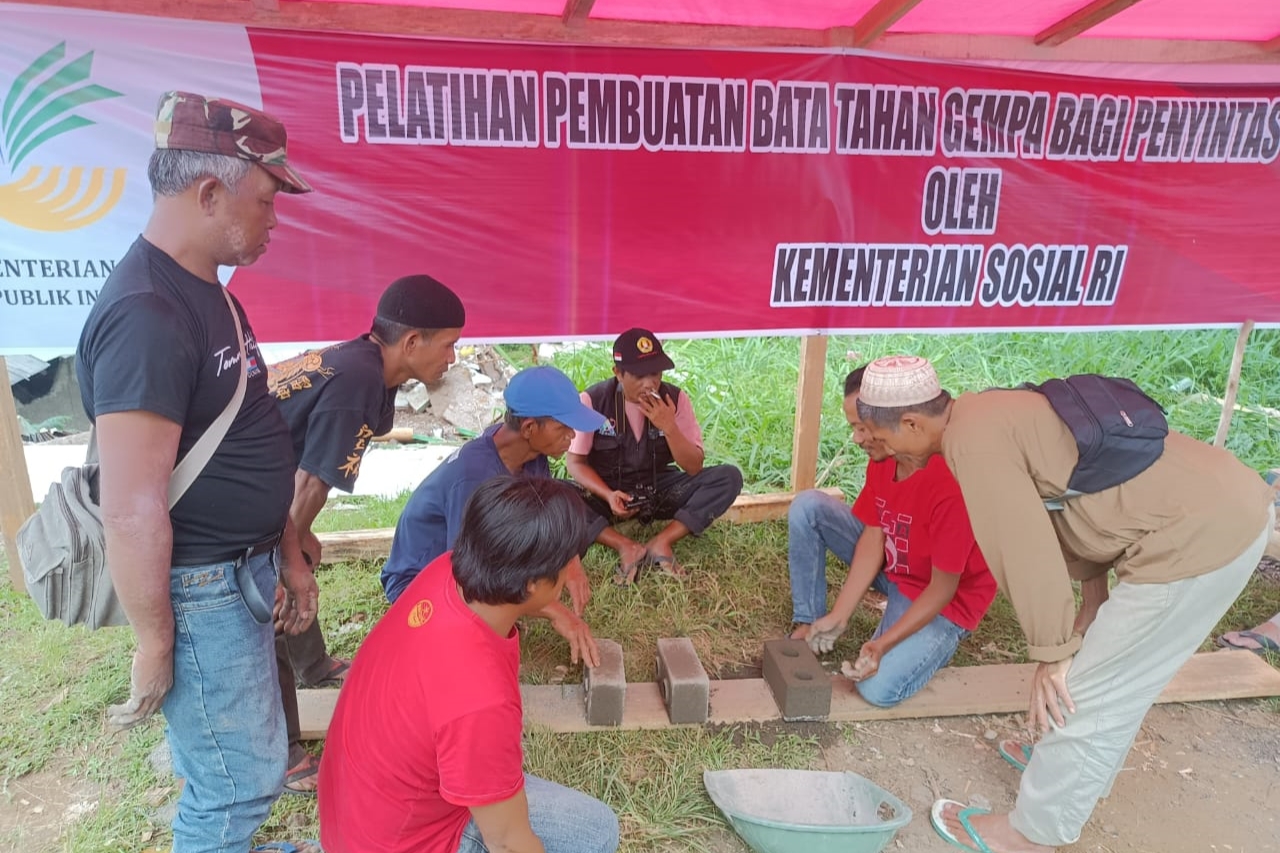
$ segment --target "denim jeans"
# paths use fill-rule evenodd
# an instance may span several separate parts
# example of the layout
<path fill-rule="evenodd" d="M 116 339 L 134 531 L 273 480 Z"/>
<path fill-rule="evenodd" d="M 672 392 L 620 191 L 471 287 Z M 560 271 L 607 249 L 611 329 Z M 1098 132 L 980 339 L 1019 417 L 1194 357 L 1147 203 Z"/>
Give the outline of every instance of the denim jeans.
<path fill-rule="evenodd" d="M 584 793 L 526 774 L 525 785 L 531 828 L 542 843 L 546 853 L 613 853 L 619 844 L 619 823 L 610 807 Z M 465 827 L 457 853 L 488 853 L 476 823 L 472 819 Z"/>
<path fill-rule="evenodd" d="M 918 692 L 936 672 L 951 660 L 960 641 L 971 634 L 940 614 L 902 641 L 882 657 L 878 671 L 868 679 L 855 683 L 855 688 L 868 703 L 881 707 L 892 707 Z M 880 637 L 903 616 L 913 602 L 881 571 L 871 587 L 887 596 L 886 609 L 872 639 Z"/>
<path fill-rule="evenodd" d="M 277 681 L 271 612 L 277 573 L 272 553 L 252 557 L 245 563 L 227 562 L 195 567 L 174 567 L 171 571 L 171 598 L 175 620 L 174 683 L 163 704 L 175 772 L 186 779 L 173 824 L 173 853 L 244 853 L 281 791 L 286 768 L 287 741 Z"/>
<path fill-rule="evenodd" d="M 788 563 L 793 604 L 793 623 L 810 624 L 828 612 L 827 597 L 826 553 L 829 549 L 846 568 L 850 565 L 855 545 L 864 527 L 843 501 L 816 490 L 807 490 L 796 495 L 788 511 L 789 531 L 789 559 Z"/>

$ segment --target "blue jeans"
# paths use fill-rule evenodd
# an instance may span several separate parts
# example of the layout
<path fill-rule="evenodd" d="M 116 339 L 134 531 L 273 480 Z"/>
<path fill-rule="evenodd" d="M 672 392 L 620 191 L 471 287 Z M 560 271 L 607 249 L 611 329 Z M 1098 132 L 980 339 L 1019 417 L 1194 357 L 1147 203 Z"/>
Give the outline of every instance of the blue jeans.
<path fill-rule="evenodd" d="M 971 633 L 940 614 L 902 641 L 882 657 L 878 671 L 871 677 L 855 684 L 855 688 L 868 703 L 881 707 L 891 707 L 903 701 L 922 689 L 935 672 L 949 663 L 961 641 Z M 913 602 L 881 571 L 871 587 L 887 596 L 886 609 L 872 639 L 878 638 L 901 618 Z"/>
<path fill-rule="evenodd" d="M 543 845 L 546 853 L 614 853 L 619 843 L 619 824 L 616 816 L 609 806 L 586 794 L 525 773 L 525 787 L 531 828 Z M 464 829 L 457 853 L 488 853 L 476 823 L 472 819 Z"/>
<path fill-rule="evenodd" d="M 245 853 L 281 791 L 286 770 L 287 741 L 277 679 L 271 612 L 277 573 L 273 554 L 266 553 L 241 564 L 226 562 L 196 567 L 171 568 L 171 598 L 175 620 L 174 683 L 163 704 L 175 772 L 186 779 L 173 824 L 173 853 Z"/>
<path fill-rule="evenodd" d="M 828 612 L 827 597 L 826 553 L 829 549 L 846 568 L 850 565 L 855 545 L 864 528 L 863 523 L 852 515 L 851 508 L 842 501 L 817 490 L 807 490 L 796 495 L 788 511 L 789 533 L 789 559 L 788 563 L 793 604 L 793 623 L 810 624 Z"/>

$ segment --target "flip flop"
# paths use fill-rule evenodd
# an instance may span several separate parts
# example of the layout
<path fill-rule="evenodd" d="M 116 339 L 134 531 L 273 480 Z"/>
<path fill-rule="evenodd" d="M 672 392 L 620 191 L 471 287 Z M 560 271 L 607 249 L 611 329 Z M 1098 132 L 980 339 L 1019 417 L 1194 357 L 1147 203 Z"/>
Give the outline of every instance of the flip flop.
<path fill-rule="evenodd" d="M 1225 634 L 1219 637 L 1216 642 L 1221 647 L 1231 649 L 1248 651 L 1261 655 L 1268 653 L 1280 653 L 1280 644 L 1268 636 L 1252 631 L 1228 632 L 1258 642 L 1259 648 L 1252 648 L 1234 643 L 1227 639 Z"/>
<path fill-rule="evenodd" d="M 1033 754 L 1033 747 L 1023 742 L 1012 740 L 1001 740 L 998 745 L 998 752 L 1003 759 L 1020 772 L 1024 772 Z"/>
<path fill-rule="evenodd" d="M 630 563 L 619 562 L 614 571 L 613 584 L 619 587 L 629 587 L 639 580 L 642 572 L 648 560 L 649 556 L 645 555 Z"/>
<path fill-rule="evenodd" d="M 287 773 L 282 793 L 293 796 L 314 797 L 318 794 L 316 789 L 297 789 L 288 787 L 292 784 L 315 777 L 319 771 L 319 761 L 309 753 L 307 757 L 295 769 Z"/>
<path fill-rule="evenodd" d="M 684 579 L 687 574 L 674 557 L 664 556 L 649 556 L 649 563 L 663 574 L 676 579 Z"/>
<path fill-rule="evenodd" d="M 974 815 L 989 814 L 991 810 L 965 806 L 960 802 L 941 798 L 934 803 L 930 813 L 930 821 L 934 830 L 941 838 L 957 848 L 975 853 L 994 853 L 973 828 L 968 819 Z M 942 812 L 949 804 L 962 807 L 957 816 L 968 838 L 964 841 L 949 830 L 942 816 Z"/>
<path fill-rule="evenodd" d="M 341 687 L 350 668 L 352 662 L 339 658 L 330 658 L 335 664 L 321 680 L 312 685 L 313 688 L 326 688 Z"/>

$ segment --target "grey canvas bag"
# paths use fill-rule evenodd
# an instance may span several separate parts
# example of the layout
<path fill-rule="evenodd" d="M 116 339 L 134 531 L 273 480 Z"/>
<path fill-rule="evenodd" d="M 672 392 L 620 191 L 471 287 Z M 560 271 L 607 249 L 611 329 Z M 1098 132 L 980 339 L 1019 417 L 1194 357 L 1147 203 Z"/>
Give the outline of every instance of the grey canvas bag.
<path fill-rule="evenodd" d="M 43 617 L 70 625 L 85 624 L 90 630 L 129 623 L 112 584 L 106 561 L 104 528 L 99 504 L 96 432 L 92 431 L 84 466 L 64 468 L 60 482 L 53 484 L 37 512 L 24 523 L 17 534 L 18 553 L 23 568 L 27 589 Z M 240 372 L 233 398 L 173 470 L 168 489 L 168 506 L 172 509 L 203 470 L 225 436 L 243 401 L 247 384 L 247 364 L 241 321 L 227 290 L 221 289 L 233 319 L 240 348 Z"/>

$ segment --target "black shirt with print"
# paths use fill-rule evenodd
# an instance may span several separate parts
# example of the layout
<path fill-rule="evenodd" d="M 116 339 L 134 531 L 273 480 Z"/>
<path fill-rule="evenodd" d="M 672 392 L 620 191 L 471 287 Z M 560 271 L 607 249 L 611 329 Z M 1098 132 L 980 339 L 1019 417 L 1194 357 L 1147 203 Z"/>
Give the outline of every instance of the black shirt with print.
<path fill-rule="evenodd" d="M 349 493 L 353 489 L 364 453 L 373 435 L 381 435 L 392 430 L 396 389 L 388 389 L 385 384 L 382 356 L 378 345 L 366 336 L 303 354 L 270 367 L 268 384 L 289 427 L 295 453 L 300 468 L 333 487 Z"/>
<path fill-rule="evenodd" d="M 83 404 L 91 421 L 104 414 L 134 411 L 153 412 L 182 426 L 177 458 L 181 459 L 233 398 L 240 372 L 235 326 L 220 287 L 189 273 L 170 257 L 139 236 L 105 282 L 81 332 L 76 363 Z M 203 565 L 227 560 L 278 533 L 284 527 L 293 493 L 294 459 L 285 422 L 268 391 L 266 373 L 249 323 L 239 302 L 235 302 L 244 333 L 248 373 L 245 398 L 226 435 L 203 471 L 171 512 L 174 566 Z"/>

